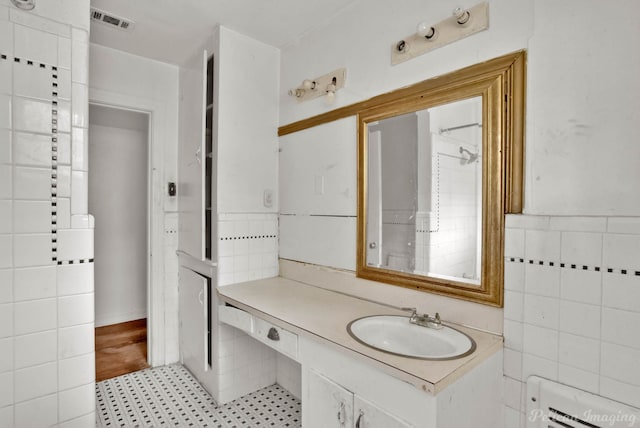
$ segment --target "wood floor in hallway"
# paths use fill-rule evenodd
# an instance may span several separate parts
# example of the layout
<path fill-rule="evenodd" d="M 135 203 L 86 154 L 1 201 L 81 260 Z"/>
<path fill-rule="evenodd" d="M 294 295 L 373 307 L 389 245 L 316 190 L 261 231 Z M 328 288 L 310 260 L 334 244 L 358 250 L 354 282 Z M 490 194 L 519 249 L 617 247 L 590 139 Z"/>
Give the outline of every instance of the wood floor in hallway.
<path fill-rule="evenodd" d="M 96 377 L 96 382 L 147 368 L 149 367 L 147 360 L 147 325 L 146 318 L 132 321 L 95 328 L 95 335 Z"/>

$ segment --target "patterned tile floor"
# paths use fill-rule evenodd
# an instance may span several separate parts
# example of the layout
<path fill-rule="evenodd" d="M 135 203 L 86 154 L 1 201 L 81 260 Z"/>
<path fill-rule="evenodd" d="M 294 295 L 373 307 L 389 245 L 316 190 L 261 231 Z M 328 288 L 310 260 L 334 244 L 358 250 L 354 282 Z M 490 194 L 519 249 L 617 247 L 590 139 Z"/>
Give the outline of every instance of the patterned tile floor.
<path fill-rule="evenodd" d="M 276 384 L 240 398 L 222 406 L 217 406 L 214 400 L 182 365 L 170 365 L 140 371 L 96 383 L 96 424 L 97 428 L 178 427 L 210 427 L 214 428 L 241 427 L 251 428 L 258 427 L 301 427 L 300 401 Z"/>

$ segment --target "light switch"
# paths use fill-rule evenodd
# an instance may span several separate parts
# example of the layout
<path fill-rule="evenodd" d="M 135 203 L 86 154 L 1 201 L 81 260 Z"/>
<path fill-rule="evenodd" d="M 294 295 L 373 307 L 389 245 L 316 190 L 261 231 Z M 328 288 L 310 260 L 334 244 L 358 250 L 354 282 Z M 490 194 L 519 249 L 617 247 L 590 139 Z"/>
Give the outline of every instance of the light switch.
<path fill-rule="evenodd" d="M 269 208 L 273 207 L 273 191 L 270 189 L 265 189 L 263 195 L 263 203 L 264 207 Z"/>

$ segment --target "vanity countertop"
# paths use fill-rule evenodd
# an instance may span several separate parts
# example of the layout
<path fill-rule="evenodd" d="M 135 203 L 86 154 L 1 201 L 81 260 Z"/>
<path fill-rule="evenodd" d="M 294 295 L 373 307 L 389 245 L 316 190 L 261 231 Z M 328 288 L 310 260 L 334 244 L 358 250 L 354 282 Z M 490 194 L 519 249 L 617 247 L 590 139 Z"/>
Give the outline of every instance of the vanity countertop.
<path fill-rule="evenodd" d="M 502 337 L 477 330 L 446 322 L 446 315 L 444 324 L 448 324 L 470 336 L 476 343 L 477 349 L 470 355 L 459 359 L 440 361 L 433 361 L 410 358 L 384 353 L 359 343 L 348 334 L 347 325 L 353 320 L 361 317 L 373 315 L 407 315 L 407 313 L 383 305 L 281 277 L 260 280 L 218 287 L 218 294 L 221 300 L 293 332 L 347 353 L 352 357 L 368 363 L 388 374 L 413 385 L 417 388 L 428 393 L 435 394 L 442 390 L 490 356 L 502 348 Z"/>

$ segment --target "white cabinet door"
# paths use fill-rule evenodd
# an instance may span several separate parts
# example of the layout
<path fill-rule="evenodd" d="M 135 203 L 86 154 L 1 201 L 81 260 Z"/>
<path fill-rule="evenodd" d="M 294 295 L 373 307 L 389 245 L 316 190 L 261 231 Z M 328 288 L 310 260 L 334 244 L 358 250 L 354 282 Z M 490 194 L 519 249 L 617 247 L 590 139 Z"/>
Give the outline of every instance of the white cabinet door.
<path fill-rule="evenodd" d="M 204 120 L 206 77 L 206 52 L 198 51 L 184 64 L 180 68 L 179 76 L 180 90 L 180 140 L 178 158 L 179 177 L 177 193 L 180 213 L 179 222 L 178 246 L 180 250 L 198 259 L 204 259 L 204 218 L 203 214 L 204 170 Z"/>
<path fill-rule="evenodd" d="M 410 425 L 393 416 L 374 404 L 367 401 L 355 394 L 354 399 L 354 410 L 355 428 L 410 428 Z"/>
<path fill-rule="evenodd" d="M 213 384 L 213 372 L 208 365 L 209 341 L 208 337 L 209 331 L 208 327 L 207 288 L 207 278 L 181 266 L 179 272 L 179 309 L 180 329 L 179 333 L 181 362 L 197 379 L 207 387 Z"/>
<path fill-rule="evenodd" d="M 321 375 L 309 369 L 308 373 L 307 394 L 306 396 L 307 400 L 303 400 L 303 426 L 306 428 L 348 428 L 353 427 L 353 394 L 347 390 Z"/>

